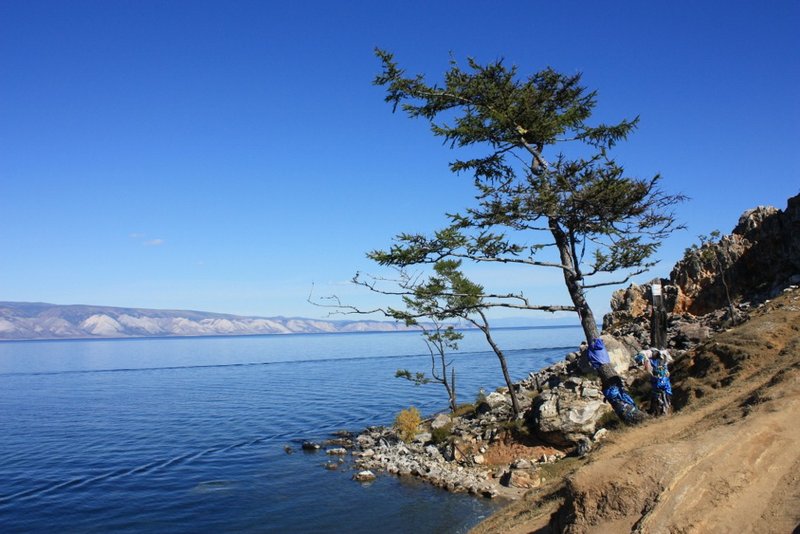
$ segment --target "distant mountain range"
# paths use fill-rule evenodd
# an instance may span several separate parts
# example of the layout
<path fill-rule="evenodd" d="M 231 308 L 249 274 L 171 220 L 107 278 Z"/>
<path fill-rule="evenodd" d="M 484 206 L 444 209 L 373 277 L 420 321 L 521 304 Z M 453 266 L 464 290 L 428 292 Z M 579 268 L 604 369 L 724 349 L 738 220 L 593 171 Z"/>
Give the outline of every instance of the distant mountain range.
<path fill-rule="evenodd" d="M 266 318 L 182 310 L 159 310 L 86 305 L 57 305 L 44 303 L 0 302 L 0 340 L 23 340 L 109 338 L 239 335 L 310 333 L 365 332 L 384 332 L 410 330 L 403 323 L 388 321 L 362 320 L 322 320 L 278 317 Z"/>

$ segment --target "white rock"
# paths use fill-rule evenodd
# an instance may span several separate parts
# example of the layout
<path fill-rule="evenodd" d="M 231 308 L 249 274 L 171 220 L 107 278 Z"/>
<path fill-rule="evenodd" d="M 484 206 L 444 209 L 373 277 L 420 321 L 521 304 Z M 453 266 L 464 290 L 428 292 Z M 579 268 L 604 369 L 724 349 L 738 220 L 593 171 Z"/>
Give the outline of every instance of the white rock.
<path fill-rule="evenodd" d="M 485 402 L 493 409 L 508 403 L 508 401 L 505 395 L 501 393 L 495 391 L 486 396 Z"/>
<path fill-rule="evenodd" d="M 372 471 L 368 470 L 363 470 L 354 475 L 353 479 L 360 482 L 367 482 L 372 481 L 376 479 L 376 475 Z"/>

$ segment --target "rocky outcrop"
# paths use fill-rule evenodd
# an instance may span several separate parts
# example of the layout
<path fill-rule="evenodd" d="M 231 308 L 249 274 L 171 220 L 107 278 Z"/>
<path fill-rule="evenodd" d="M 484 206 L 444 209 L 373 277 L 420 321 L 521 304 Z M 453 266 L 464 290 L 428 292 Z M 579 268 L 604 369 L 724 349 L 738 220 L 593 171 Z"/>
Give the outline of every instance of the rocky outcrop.
<path fill-rule="evenodd" d="M 684 297 L 678 286 L 672 284 L 669 279 L 655 279 L 650 282 L 642 285 L 632 284 L 627 288 L 618 290 L 613 293 L 610 303 L 611 312 L 604 316 L 603 331 L 617 336 L 630 335 L 640 344 L 649 339 L 650 318 L 652 311 L 652 287 L 656 282 L 662 286 L 662 298 L 666 311 L 671 312 L 681 308 Z M 638 328 L 630 328 L 631 324 L 640 326 Z"/>
<path fill-rule="evenodd" d="M 731 297 L 735 301 L 761 301 L 774 296 L 787 286 L 798 281 L 794 277 L 800 276 L 800 195 L 788 199 L 785 211 L 762 206 L 746 211 L 741 217 L 730 235 L 724 236 L 718 241 L 688 252 L 684 259 L 677 263 L 671 274 L 671 283 L 679 288 L 683 298 L 673 312 L 677 313 L 688 312 L 694 315 L 701 315 L 727 306 L 725 287 L 726 283 Z"/>
<path fill-rule="evenodd" d="M 740 320 L 754 306 L 774 297 L 790 285 L 800 283 L 800 195 L 789 199 L 785 210 L 761 206 L 743 213 L 731 234 L 687 250 L 684 258 L 675 265 L 668 279 L 661 279 L 664 306 L 668 316 L 668 336 L 674 348 L 687 348 L 703 340 L 712 332 L 719 329 L 732 319 L 731 312 Z M 649 341 L 652 282 L 640 286 L 635 284 L 614 293 L 611 302 L 611 312 L 604 317 L 603 331 L 619 335 L 630 335 L 642 343 Z"/>

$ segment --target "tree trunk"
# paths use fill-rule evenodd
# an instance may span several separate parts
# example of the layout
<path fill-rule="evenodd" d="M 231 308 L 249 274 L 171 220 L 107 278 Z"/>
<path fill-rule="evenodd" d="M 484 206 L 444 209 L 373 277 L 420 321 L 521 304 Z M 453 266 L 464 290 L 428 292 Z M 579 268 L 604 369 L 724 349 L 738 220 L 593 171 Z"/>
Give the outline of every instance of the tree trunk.
<path fill-rule="evenodd" d="M 442 376 L 441 381 L 445 388 L 447 393 L 451 412 L 455 412 L 457 407 L 456 403 L 455 380 L 455 368 L 451 369 L 451 379 L 449 382 L 447 376 L 448 366 L 445 354 L 445 350 L 443 347 L 439 347 L 442 370 Z"/>
<path fill-rule="evenodd" d="M 578 314 L 588 344 L 600 336 L 594 314 L 585 297 L 581 283 L 582 277 L 575 263 L 566 234 L 555 219 L 548 219 L 550 229 L 560 254 L 560 260 L 564 267 L 562 271 L 567 289 Z"/>
<path fill-rule="evenodd" d="M 454 367 L 451 371 L 451 377 L 450 388 L 449 392 L 450 400 L 451 412 L 455 413 L 457 410 L 456 384 L 456 376 Z"/>
<path fill-rule="evenodd" d="M 521 411 L 512 380 L 509 374 L 505 357 L 501 349 L 497 346 L 492 337 L 485 316 L 481 310 L 477 310 L 483 321 L 483 325 L 473 322 L 484 334 L 488 342 L 499 359 L 503 375 L 508 388 L 512 403 L 512 408 L 514 416 L 517 417 L 520 415 Z"/>

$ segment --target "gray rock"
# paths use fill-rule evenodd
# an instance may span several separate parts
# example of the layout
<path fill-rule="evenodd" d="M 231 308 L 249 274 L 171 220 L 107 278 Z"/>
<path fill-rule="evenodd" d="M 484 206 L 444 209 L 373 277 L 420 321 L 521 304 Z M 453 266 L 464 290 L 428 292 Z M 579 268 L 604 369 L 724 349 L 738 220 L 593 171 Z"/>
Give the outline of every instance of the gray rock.
<path fill-rule="evenodd" d="M 584 387 L 581 392 L 581 396 L 585 398 L 592 399 L 597 399 L 601 397 L 601 390 L 596 387 L 593 386 L 589 387 Z"/>
<path fill-rule="evenodd" d="M 372 471 L 368 470 L 363 470 L 356 473 L 353 477 L 353 479 L 360 482 L 368 482 L 376 480 L 376 475 Z"/>
<path fill-rule="evenodd" d="M 560 446 L 568 446 L 577 444 L 584 438 L 590 438 L 597 429 L 597 422 L 607 413 L 611 410 L 610 406 L 599 399 L 588 398 L 580 396 L 574 391 L 566 388 L 559 388 L 552 390 L 552 395 L 548 398 L 540 397 L 535 403 L 532 411 L 534 427 L 538 435 L 547 442 Z"/>
<path fill-rule="evenodd" d="M 431 429 L 435 430 L 443 428 L 452 423 L 452 420 L 449 414 L 438 414 L 434 419 L 431 424 Z"/>
<path fill-rule="evenodd" d="M 427 432 L 423 432 L 416 435 L 413 441 L 415 443 L 423 444 L 431 441 L 432 437 L 431 433 Z"/>
<path fill-rule="evenodd" d="M 374 447 L 376 442 L 375 438 L 369 435 L 363 434 L 356 437 L 356 442 L 359 447 L 363 449 L 368 449 Z"/>
<path fill-rule="evenodd" d="M 425 449 L 425 454 L 431 458 L 437 460 L 443 459 L 442 454 L 436 446 L 432 445 L 428 445 Z"/>
<path fill-rule="evenodd" d="M 509 399 L 503 394 L 495 391 L 486 396 L 485 403 L 493 410 L 498 408 L 509 403 Z"/>
<path fill-rule="evenodd" d="M 578 388 L 583 382 L 583 379 L 579 377 L 568 377 L 563 383 L 564 387 L 574 390 Z"/>

